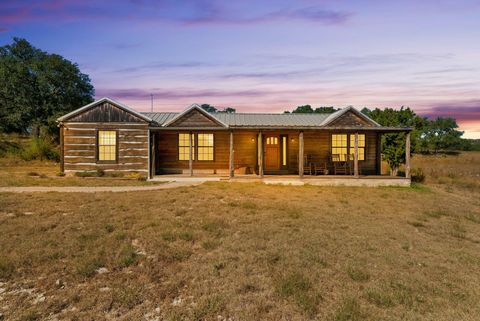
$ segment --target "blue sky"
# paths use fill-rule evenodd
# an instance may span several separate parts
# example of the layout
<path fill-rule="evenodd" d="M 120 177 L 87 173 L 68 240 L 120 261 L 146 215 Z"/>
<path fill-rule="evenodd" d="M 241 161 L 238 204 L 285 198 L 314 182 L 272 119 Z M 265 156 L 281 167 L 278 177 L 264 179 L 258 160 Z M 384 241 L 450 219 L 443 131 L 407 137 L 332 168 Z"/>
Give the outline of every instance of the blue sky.
<path fill-rule="evenodd" d="M 9 43 L 14 36 L 25 38 L 43 50 L 58 53 L 79 64 L 82 71 L 90 75 L 98 97 L 109 96 L 140 110 L 149 110 L 150 94 L 154 94 L 154 108 L 158 111 L 180 110 L 194 102 L 233 107 L 242 112 L 262 111 L 279 112 L 307 103 L 316 106 L 394 107 L 409 106 L 422 115 L 455 117 L 468 137 L 480 137 L 480 1 L 317 1 L 309 0 L 287 1 L 267 1 L 169 0 L 93 1 L 89 0 L 19 1 L 3 0 L 0 4 L 0 46 Z"/>

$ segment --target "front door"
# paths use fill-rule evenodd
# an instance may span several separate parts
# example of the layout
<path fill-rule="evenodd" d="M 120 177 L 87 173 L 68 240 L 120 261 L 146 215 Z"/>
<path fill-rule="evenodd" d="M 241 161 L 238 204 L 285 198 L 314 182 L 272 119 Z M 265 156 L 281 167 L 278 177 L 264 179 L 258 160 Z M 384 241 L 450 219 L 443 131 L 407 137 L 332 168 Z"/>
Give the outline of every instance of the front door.
<path fill-rule="evenodd" d="M 265 143 L 265 169 L 268 170 L 278 170 L 280 167 L 280 156 L 279 141 L 280 141 L 278 136 L 266 136 Z"/>

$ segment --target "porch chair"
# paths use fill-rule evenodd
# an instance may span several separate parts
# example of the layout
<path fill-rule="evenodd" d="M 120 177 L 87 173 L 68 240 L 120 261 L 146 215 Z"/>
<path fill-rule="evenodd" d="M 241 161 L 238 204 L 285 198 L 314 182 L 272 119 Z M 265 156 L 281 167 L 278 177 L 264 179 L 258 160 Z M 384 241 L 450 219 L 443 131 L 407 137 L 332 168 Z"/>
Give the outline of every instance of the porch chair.
<path fill-rule="evenodd" d="M 346 175 L 350 173 L 349 166 L 347 160 L 347 155 L 341 155 L 344 156 L 343 161 L 340 154 L 332 154 L 332 159 L 334 170 L 334 175 L 338 175 L 341 174 Z"/>
<path fill-rule="evenodd" d="M 327 162 L 314 162 L 313 165 L 313 172 L 315 175 L 322 174 L 324 175 L 328 175 L 329 171 L 328 169 Z"/>
<path fill-rule="evenodd" d="M 304 158 L 303 174 L 304 174 L 312 175 L 313 172 L 312 167 L 312 163 L 311 159 L 312 159 L 311 155 L 305 155 Z"/>

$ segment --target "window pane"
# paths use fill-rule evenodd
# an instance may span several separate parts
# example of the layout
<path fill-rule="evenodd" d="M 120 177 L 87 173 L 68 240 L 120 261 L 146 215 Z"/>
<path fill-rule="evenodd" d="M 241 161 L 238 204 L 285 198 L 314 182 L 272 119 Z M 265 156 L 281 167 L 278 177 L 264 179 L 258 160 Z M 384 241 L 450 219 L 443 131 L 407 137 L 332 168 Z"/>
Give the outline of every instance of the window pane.
<path fill-rule="evenodd" d="M 103 161 L 116 161 L 116 131 L 98 131 L 98 160 Z"/>
<path fill-rule="evenodd" d="M 208 161 L 212 161 L 214 158 L 214 151 L 213 147 L 198 147 L 198 160 L 203 161 L 201 160 Z"/>
<path fill-rule="evenodd" d="M 178 140 L 178 156 L 179 160 L 189 160 L 190 158 L 190 147 L 189 149 L 190 143 L 190 137 L 192 137 L 192 160 L 196 159 L 195 158 L 195 155 L 194 150 L 195 142 L 193 134 L 191 135 L 188 133 L 179 133 Z"/>
<path fill-rule="evenodd" d="M 332 153 L 331 151 L 333 161 L 345 161 L 347 157 L 347 134 L 332 134 Z"/>

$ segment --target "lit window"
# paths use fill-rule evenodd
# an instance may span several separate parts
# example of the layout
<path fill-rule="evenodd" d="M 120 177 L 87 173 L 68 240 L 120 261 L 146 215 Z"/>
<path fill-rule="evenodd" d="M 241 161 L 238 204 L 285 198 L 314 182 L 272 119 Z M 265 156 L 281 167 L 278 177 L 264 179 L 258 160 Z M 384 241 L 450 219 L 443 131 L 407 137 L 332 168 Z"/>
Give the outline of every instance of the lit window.
<path fill-rule="evenodd" d="M 191 136 L 192 138 L 192 160 L 196 159 L 195 158 L 194 148 L 195 146 L 195 140 L 193 139 L 193 135 L 191 135 L 187 133 L 180 133 L 178 137 L 178 142 L 179 160 L 189 160 L 190 158 L 190 143 L 189 141 Z"/>
<path fill-rule="evenodd" d="M 278 143 L 278 138 L 276 137 L 267 137 L 266 142 L 267 145 L 277 145 Z"/>
<path fill-rule="evenodd" d="M 345 161 L 347 157 L 347 134 L 332 134 L 332 139 L 331 143 L 332 149 L 331 153 L 332 155 L 332 161 Z"/>
<path fill-rule="evenodd" d="M 287 166 L 287 136 L 282 136 L 282 166 Z"/>
<path fill-rule="evenodd" d="M 363 134 L 358 134 L 358 160 L 365 160 L 365 135 Z M 354 156 L 354 150 L 355 138 L 355 134 L 351 134 L 350 137 L 350 155 L 352 156 L 349 158 L 353 160 Z"/>
<path fill-rule="evenodd" d="M 116 131 L 106 131 L 100 130 L 102 131 L 98 131 L 98 161 L 116 161 L 116 150 L 117 146 L 116 141 Z"/>
<path fill-rule="evenodd" d="M 213 161 L 214 157 L 214 135 L 212 134 L 199 133 L 197 136 L 198 144 L 197 152 L 198 154 L 198 160 L 201 161 Z"/>

